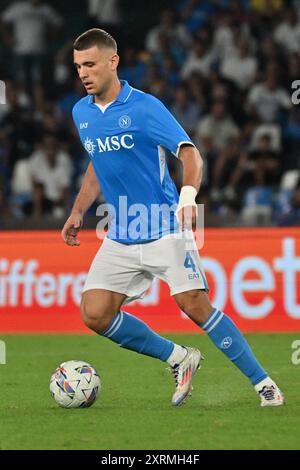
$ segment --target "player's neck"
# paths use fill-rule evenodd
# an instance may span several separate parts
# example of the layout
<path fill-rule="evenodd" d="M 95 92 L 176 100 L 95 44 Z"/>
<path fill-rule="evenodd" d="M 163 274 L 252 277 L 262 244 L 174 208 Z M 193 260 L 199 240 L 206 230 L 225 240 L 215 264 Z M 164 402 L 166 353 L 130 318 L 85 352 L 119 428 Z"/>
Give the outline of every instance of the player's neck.
<path fill-rule="evenodd" d="M 117 97 L 119 94 L 122 87 L 122 86 L 118 78 L 116 76 L 116 78 L 106 90 L 100 95 L 101 94 L 94 95 L 94 99 L 95 103 L 104 106 L 109 103 L 114 102 Z"/>

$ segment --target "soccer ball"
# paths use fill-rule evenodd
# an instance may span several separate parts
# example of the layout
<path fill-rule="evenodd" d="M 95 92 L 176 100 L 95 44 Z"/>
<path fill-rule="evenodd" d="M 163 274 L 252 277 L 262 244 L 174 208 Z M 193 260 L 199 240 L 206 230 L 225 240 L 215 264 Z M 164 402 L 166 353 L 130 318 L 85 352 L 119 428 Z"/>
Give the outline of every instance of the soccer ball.
<path fill-rule="evenodd" d="M 101 388 L 101 383 L 99 375 L 93 367 L 87 362 L 76 360 L 70 360 L 72 361 L 63 362 L 53 373 L 50 380 L 50 391 L 52 396 L 58 405 L 65 408 L 82 408 L 89 407 L 94 403 Z"/>

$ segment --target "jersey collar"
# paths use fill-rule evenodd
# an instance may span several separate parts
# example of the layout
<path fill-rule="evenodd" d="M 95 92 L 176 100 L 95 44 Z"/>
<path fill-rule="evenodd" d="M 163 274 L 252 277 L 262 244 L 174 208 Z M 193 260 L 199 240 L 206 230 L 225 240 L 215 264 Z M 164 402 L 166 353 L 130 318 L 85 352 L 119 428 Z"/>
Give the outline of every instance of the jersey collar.
<path fill-rule="evenodd" d="M 118 95 L 114 101 L 125 103 L 127 101 L 131 94 L 133 90 L 133 87 L 130 86 L 126 80 L 120 80 L 122 87 Z M 90 95 L 88 101 L 89 104 L 94 104 L 94 96 L 92 95 Z"/>
<path fill-rule="evenodd" d="M 123 103 L 127 101 L 133 90 L 133 88 L 129 85 L 127 81 L 124 80 L 120 80 L 122 87 L 118 96 L 117 97 L 115 101 L 123 102 Z"/>

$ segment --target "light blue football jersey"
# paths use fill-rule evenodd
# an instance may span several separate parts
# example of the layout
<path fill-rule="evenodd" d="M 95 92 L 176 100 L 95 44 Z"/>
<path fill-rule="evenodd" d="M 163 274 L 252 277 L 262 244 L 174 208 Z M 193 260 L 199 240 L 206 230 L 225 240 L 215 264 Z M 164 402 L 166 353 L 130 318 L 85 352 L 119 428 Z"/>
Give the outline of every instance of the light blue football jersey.
<path fill-rule="evenodd" d="M 159 100 L 153 96 L 131 87 L 126 81 L 121 80 L 122 88 L 115 101 L 106 108 L 104 113 L 94 101 L 94 97 L 89 95 L 81 99 L 73 108 L 73 119 L 83 145 L 90 157 L 108 208 L 110 216 L 109 238 L 122 243 L 142 243 L 157 239 L 178 229 L 174 211 L 178 203 L 178 192 L 169 174 L 165 156 L 167 149 L 177 156 L 182 142 L 193 145 L 190 138 L 176 120 Z"/>

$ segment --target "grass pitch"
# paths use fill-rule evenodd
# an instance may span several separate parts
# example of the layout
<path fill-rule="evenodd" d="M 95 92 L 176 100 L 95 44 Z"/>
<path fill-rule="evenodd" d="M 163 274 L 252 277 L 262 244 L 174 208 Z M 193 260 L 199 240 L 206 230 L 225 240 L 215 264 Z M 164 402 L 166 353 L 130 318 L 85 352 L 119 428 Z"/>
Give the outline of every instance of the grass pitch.
<path fill-rule="evenodd" d="M 300 338 L 300 334 L 263 335 L 258 333 L 247 337 L 257 356 L 285 393 L 287 403 L 284 407 L 261 409 L 259 400 L 249 383 L 229 361 L 212 344 L 207 336 L 189 335 L 172 335 L 168 337 L 179 343 L 199 347 L 205 356 L 202 368 L 195 377 L 193 395 L 185 406 L 177 408 L 171 407 L 170 401 L 174 388 L 172 376 L 167 372 L 164 363 L 120 348 L 106 339 L 93 336 L 2 336 L 7 348 L 7 365 L 0 365 L 0 449 L 104 449 L 108 450 L 125 449 L 165 450 L 174 449 L 299 449 L 300 409 L 300 365 L 296 366 L 291 363 L 291 342 Z M 97 402 L 89 409 L 60 409 L 51 397 L 48 386 L 50 375 L 58 364 L 69 359 L 80 359 L 90 362 L 99 372 L 103 387 Z"/>

